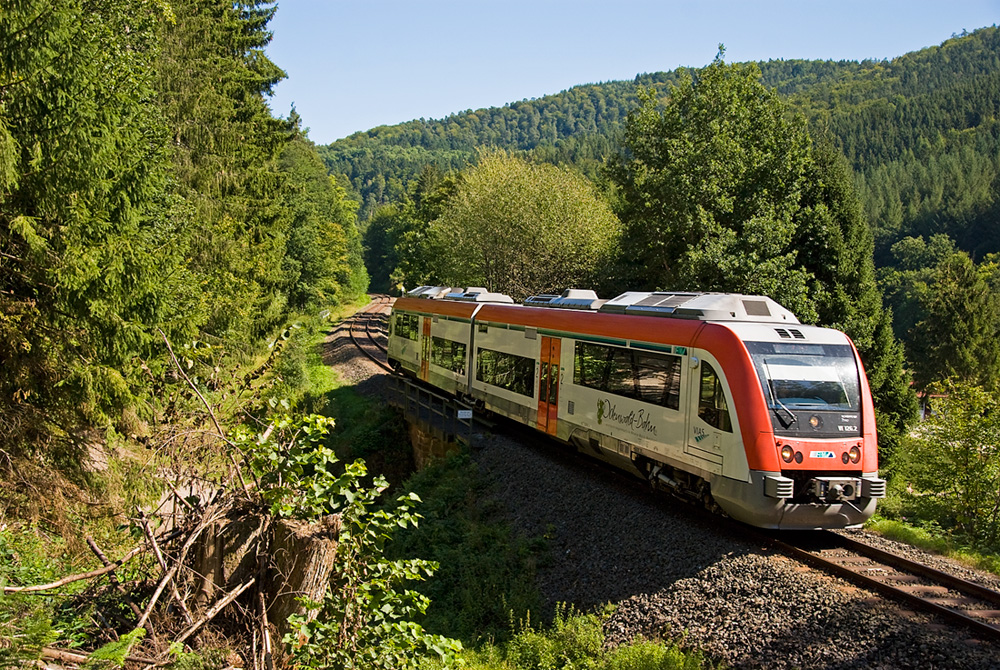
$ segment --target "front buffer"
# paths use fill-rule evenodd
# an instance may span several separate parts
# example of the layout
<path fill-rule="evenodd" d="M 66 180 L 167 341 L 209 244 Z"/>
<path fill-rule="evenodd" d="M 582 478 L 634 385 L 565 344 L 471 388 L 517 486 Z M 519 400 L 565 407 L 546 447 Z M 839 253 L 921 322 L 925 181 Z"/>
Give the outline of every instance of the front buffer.
<path fill-rule="evenodd" d="M 790 478 L 781 473 L 750 470 L 750 482 L 744 482 L 724 477 L 714 477 L 711 482 L 712 496 L 720 507 L 732 518 L 757 527 L 791 530 L 804 530 L 859 527 L 874 513 L 877 499 L 885 496 L 885 482 L 874 473 L 858 473 L 830 476 L 815 476 Z"/>

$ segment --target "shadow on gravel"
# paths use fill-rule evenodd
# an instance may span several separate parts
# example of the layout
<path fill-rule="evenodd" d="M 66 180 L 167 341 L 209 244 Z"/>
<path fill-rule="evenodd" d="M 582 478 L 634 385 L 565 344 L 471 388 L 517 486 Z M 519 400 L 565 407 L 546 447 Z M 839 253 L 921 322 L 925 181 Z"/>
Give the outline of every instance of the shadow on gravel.
<path fill-rule="evenodd" d="M 736 668 L 997 668 L 996 644 L 969 642 L 967 632 L 943 625 L 924 615 L 902 614 L 894 603 L 821 574 L 721 528 L 681 503 L 653 494 L 621 474 L 559 446 L 519 440 L 508 436 L 483 437 L 474 455 L 513 528 L 529 537 L 545 536 L 551 559 L 538 567 L 538 585 L 549 608 L 562 601 L 585 610 L 611 602 L 618 606 L 605 625 L 607 643 L 615 644 L 638 637 L 684 639 L 684 645 L 705 650 L 710 658 Z"/>
<path fill-rule="evenodd" d="M 635 595 L 653 593 L 667 587 L 678 580 L 693 577 L 722 558 L 752 551 L 752 547 L 719 537 L 680 503 L 655 497 L 639 482 L 596 462 L 577 455 L 562 446 L 533 443 L 527 447 L 514 437 L 499 436 L 486 440 L 475 458 L 492 482 L 494 495 L 507 509 L 512 526 L 529 537 L 544 536 L 550 549 L 550 560 L 539 568 L 539 586 L 549 607 L 564 601 L 585 609 L 609 602 L 618 602 Z"/>

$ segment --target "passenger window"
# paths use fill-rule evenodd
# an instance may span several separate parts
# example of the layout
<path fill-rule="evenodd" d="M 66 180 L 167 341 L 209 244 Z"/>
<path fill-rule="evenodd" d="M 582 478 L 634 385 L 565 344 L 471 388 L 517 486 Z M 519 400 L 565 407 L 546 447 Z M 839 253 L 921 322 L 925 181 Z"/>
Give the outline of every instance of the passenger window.
<path fill-rule="evenodd" d="M 431 362 L 435 365 L 452 371 L 461 374 L 465 374 L 466 356 L 466 345 L 463 343 L 433 336 L 431 348 Z"/>
<path fill-rule="evenodd" d="M 639 352 L 629 349 L 585 342 L 576 342 L 575 350 L 574 384 L 677 410 L 680 405 L 681 358 L 677 356 Z"/>
<path fill-rule="evenodd" d="M 714 427 L 727 432 L 732 432 L 732 427 L 723 387 L 718 375 L 710 364 L 703 361 L 701 365 L 701 382 L 698 414 L 701 419 Z"/>
<path fill-rule="evenodd" d="M 396 336 L 416 341 L 418 340 L 420 329 L 420 317 L 416 315 L 397 313 L 395 316 L 395 332 Z"/>
<path fill-rule="evenodd" d="M 477 354 L 477 364 L 476 379 L 491 385 L 500 387 L 527 397 L 534 397 L 535 369 L 535 359 L 487 349 L 479 348 Z"/>

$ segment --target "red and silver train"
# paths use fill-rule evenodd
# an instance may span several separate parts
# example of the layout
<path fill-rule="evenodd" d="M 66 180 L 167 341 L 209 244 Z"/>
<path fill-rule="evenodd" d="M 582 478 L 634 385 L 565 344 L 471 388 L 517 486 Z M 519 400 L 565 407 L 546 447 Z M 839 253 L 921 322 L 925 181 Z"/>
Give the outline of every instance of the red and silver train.
<path fill-rule="evenodd" d="M 390 323 L 389 360 L 395 368 L 499 415 L 524 423 L 593 455 L 649 479 L 655 486 L 720 507 L 731 517 L 759 527 L 793 529 L 857 527 L 873 514 L 877 498 L 885 496 L 885 481 L 878 477 L 875 420 L 871 394 L 858 354 L 848 337 L 837 330 L 800 324 L 793 314 L 767 297 L 713 293 L 627 292 L 611 300 L 599 300 L 593 291 L 569 290 L 560 295 L 540 295 L 516 304 L 507 296 L 472 288 L 466 290 L 424 286 L 395 301 Z"/>

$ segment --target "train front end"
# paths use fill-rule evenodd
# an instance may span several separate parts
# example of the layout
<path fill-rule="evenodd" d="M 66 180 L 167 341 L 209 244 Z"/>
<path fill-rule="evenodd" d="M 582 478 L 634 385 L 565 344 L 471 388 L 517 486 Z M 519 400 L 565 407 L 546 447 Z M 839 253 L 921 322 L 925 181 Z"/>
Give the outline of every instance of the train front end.
<path fill-rule="evenodd" d="M 751 430 L 742 432 L 750 471 L 750 487 L 728 487 L 722 482 L 714 482 L 713 495 L 732 516 L 757 526 L 791 529 L 858 527 L 874 513 L 877 500 L 885 496 L 886 482 L 878 476 L 877 438 L 872 398 L 859 356 L 847 336 L 837 330 L 799 325 L 787 328 L 737 327 L 763 403 L 763 416 L 746 417 Z"/>

